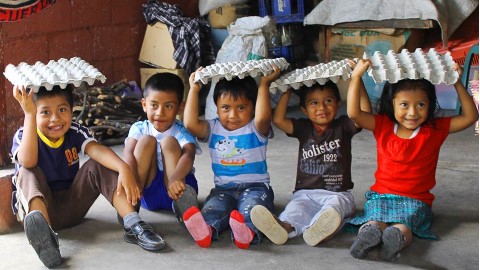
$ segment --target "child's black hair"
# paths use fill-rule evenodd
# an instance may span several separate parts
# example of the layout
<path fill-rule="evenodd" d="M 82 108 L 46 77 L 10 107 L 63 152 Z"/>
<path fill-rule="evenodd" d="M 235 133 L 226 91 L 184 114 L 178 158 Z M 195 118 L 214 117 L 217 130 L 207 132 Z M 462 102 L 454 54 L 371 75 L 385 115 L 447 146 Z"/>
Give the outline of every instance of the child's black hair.
<path fill-rule="evenodd" d="M 35 103 L 40 99 L 47 97 L 63 96 L 67 101 L 70 106 L 71 109 L 73 109 L 73 96 L 72 92 L 73 88 L 74 88 L 72 84 L 67 84 L 66 88 L 64 89 L 63 89 L 58 85 L 53 86 L 52 90 L 48 90 L 44 87 L 43 86 L 39 88 L 38 92 L 34 93 L 34 101 Z"/>
<path fill-rule="evenodd" d="M 235 100 L 240 97 L 244 97 L 251 101 L 255 107 L 257 97 L 258 89 L 256 82 L 250 75 L 242 79 L 235 77 L 230 80 L 222 79 L 215 85 L 213 97 L 214 102 L 217 106 L 217 101 L 219 97 L 225 94 L 230 94 Z"/>
<path fill-rule="evenodd" d="M 160 72 L 162 73 L 157 73 L 151 76 L 146 82 L 144 88 L 143 95 L 144 99 L 148 95 L 149 91 L 156 91 L 175 92 L 177 96 L 179 102 L 183 102 L 184 92 L 184 84 L 182 80 L 178 75 L 172 73 L 164 72 Z"/>
<path fill-rule="evenodd" d="M 306 108 L 306 98 L 308 94 L 316 90 L 322 90 L 320 91 L 328 90 L 332 91 L 332 92 L 338 103 L 339 101 L 340 103 L 341 99 L 340 93 L 338 87 L 335 83 L 330 80 L 329 80 L 323 85 L 319 84 L 318 82 L 309 87 L 305 85 L 303 85 L 298 91 L 294 91 L 298 93 L 300 99 L 300 103 L 299 103 L 301 107 Z"/>
<path fill-rule="evenodd" d="M 435 119 L 440 111 L 441 109 L 438 103 L 436 94 L 435 87 L 431 82 L 425 79 L 404 79 L 392 84 L 388 82 L 386 82 L 384 87 L 380 98 L 377 105 L 379 114 L 384 114 L 388 116 L 393 122 L 397 122 L 394 113 L 393 100 L 396 94 L 401 91 L 416 91 L 418 90 L 425 91 L 429 100 L 429 104 L 427 120 L 424 123 L 434 125 Z"/>

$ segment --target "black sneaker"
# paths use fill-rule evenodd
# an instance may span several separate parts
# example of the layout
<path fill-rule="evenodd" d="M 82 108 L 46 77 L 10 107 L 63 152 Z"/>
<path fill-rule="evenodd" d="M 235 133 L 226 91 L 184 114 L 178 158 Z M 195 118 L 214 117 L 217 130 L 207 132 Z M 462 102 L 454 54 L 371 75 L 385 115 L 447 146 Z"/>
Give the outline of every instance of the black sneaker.
<path fill-rule="evenodd" d="M 46 221 L 44 217 L 40 211 L 34 210 L 26 215 L 24 221 L 24 229 L 29 242 L 32 246 L 36 252 L 39 258 L 47 268 L 52 268 L 61 264 L 62 260 L 61 255 L 59 250 L 59 246 L 57 234 L 53 231 Z"/>
<path fill-rule="evenodd" d="M 172 205 L 173 211 L 178 221 L 183 224 L 184 223 L 183 219 L 183 215 L 187 210 L 193 206 L 194 206 L 198 207 L 197 194 L 194 188 L 189 185 L 186 185 L 186 188 L 183 193 L 181 197 L 177 201 L 173 201 Z"/>
<path fill-rule="evenodd" d="M 124 227 L 124 238 L 127 242 L 138 245 L 144 249 L 150 251 L 157 251 L 162 249 L 166 247 L 166 243 L 161 237 L 161 236 L 156 233 L 151 226 L 143 221 L 139 221 L 129 228 Z"/>
<path fill-rule="evenodd" d="M 138 214 L 140 209 L 141 203 L 139 200 L 135 206 L 134 205 L 134 209 Z M 124 221 L 122 217 L 117 213 L 117 219 L 119 223 L 123 226 L 124 226 Z"/>

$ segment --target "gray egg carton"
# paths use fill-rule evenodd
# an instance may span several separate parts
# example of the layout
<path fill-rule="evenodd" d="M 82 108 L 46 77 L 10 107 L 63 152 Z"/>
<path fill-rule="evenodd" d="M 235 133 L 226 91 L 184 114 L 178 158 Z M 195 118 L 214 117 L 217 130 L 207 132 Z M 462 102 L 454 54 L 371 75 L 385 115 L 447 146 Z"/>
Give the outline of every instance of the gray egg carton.
<path fill-rule="evenodd" d="M 57 85 L 64 89 L 68 84 L 72 84 L 77 88 L 83 81 L 91 85 L 97 80 L 101 81 L 103 84 L 106 80 L 106 77 L 96 68 L 79 57 L 74 57 L 69 60 L 62 58 L 57 61 L 51 60 L 46 64 L 39 61 L 37 61 L 33 66 L 23 62 L 16 66 L 12 64 L 7 65 L 3 74 L 14 85 L 23 86 L 37 92 L 39 88 L 43 86 L 48 90 L 52 90 L 53 86 Z"/>
<path fill-rule="evenodd" d="M 196 82 L 201 81 L 204 85 L 210 80 L 213 82 L 217 82 L 223 78 L 230 80 L 234 77 L 244 78 L 246 76 L 257 77 L 260 73 L 264 76 L 271 74 L 274 70 L 273 65 L 277 66 L 281 70 L 287 69 L 289 65 L 285 58 L 277 58 L 273 59 L 267 59 L 243 61 L 220 63 L 218 63 L 207 66 L 201 70 L 195 72 L 195 76 L 194 81 Z"/>
<path fill-rule="evenodd" d="M 372 66 L 368 69 L 368 73 L 376 83 L 387 81 L 391 83 L 395 83 L 403 79 L 425 79 L 435 84 L 445 83 L 446 84 L 453 84 L 458 81 L 459 76 L 458 72 L 453 69 L 454 61 L 449 51 L 443 54 L 439 53 L 432 47 L 426 54 L 422 49 L 418 48 L 411 54 L 407 49 L 403 49 L 400 54 L 390 50 L 386 54 L 376 51 L 371 57 L 364 53 L 363 58 L 371 60 Z"/>
<path fill-rule="evenodd" d="M 349 59 L 345 59 L 340 61 L 333 61 L 326 63 L 321 63 L 317 65 L 294 70 L 282 76 L 270 84 L 270 92 L 274 93 L 278 90 L 284 93 L 288 88 L 299 89 L 303 84 L 309 87 L 318 82 L 319 84 L 324 85 L 329 79 L 335 83 L 342 77 L 345 81 L 351 77 L 352 70 L 348 63 L 349 63 Z"/>

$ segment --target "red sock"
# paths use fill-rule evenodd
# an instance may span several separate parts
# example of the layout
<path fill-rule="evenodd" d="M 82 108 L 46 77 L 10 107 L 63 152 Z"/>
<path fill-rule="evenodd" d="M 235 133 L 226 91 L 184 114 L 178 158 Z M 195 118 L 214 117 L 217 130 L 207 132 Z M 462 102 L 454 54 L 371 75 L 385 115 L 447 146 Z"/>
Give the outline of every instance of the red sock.
<path fill-rule="evenodd" d="M 183 218 L 186 227 L 189 232 L 194 239 L 198 246 L 205 248 L 211 246 L 212 231 L 211 227 L 206 223 L 200 211 L 197 207 L 193 206 L 184 213 Z"/>
<path fill-rule="evenodd" d="M 234 242 L 237 247 L 243 249 L 247 249 L 250 245 L 251 241 L 252 241 L 254 236 L 254 232 L 245 224 L 244 218 L 242 214 L 236 210 L 233 210 L 230 214 L 230 218 L 229 223 L 233 233 L 234 237 Z"/>

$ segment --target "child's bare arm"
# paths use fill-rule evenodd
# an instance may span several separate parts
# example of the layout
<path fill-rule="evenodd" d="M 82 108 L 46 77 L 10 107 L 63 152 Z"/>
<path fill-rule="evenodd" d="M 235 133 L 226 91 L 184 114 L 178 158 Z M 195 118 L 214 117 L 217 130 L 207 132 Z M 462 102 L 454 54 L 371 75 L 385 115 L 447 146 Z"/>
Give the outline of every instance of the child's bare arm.
<path fill-rule="evenodd" d="M 459 99 L 461 104 L 461 112 L 459 115 L 452 117 L 450 125 L 449 132 L 450 133 L 458 132 L 468 127 L 474 123 L 478 120 L 478 112 L 474 103 L 473 98 L 469 94 L 462 83 L 460 79 L 463 71 L 459 65 L 455 63 L 454 68 L 459 74 L 459 79 L 454 85 Z"/>
<path fill-rule="evenodd" d="M 291 93 L 292 90 L 289 89 L 281 95 L 274 112 L 273 118 L 273 122 L 277 128 L 281 129 L 283 131 L 288 134 L 292 134 L 293 132 L 293 124 L 291 120 L 291 119 L 286 118 L 287 109 L 288 107 L 288 103 Z"/>
<path fill-rule="evenodd" d="M 125 192 L 127 198 L 127 202 L 134 206 L 140 198 L 140 190 L 136 182 L 135 177 L 130 168 L 122 159 L 109 148 L 98 143 L 94 141 L 87 143 L 85 148 L 85 152 L 91 158 L 107 168 L 119 173 L 118 179 L 117 190 L 117 194 L 120 194 L 121 192 Z"/>
<path fill-rule="evenodd" d="M 18 149 L 17 156 L 17 160 L 19 164 L 26 168 L 31 168 L 35 167 L 38 163 L 38 145 L 36 128 L 36 117 L 37 109 L 33 99 L 33 90 L 27 93 L 26 88 L 18 86 L 13 86 L 13 94 L 14 98 L 18 101 L 21 107 L 24 112 L 24 120 L 22 140 Z"/>
<path fill-rule="evenodd" d="M 169 176 L 168 183 L 168 194 L 173 200 L 177 200 L 181 195 L 185 189 L 185 177 L 192 171 L 195 155 L 196 146 L 192 143 L 187 143 L 189 144 L 184 145 L 182 149 L 182 153 L 175 169 L 171 176 Z"/>
<path fill-rule="evenodd" d="M 365 72 L 370 64 L 370 61 L 361 59 L 357 64 L 352 74 L 350 83 L 348 88 L 347 99 L 347 113 L 350 118 L 354 121 L 357 126 L 363 128 L 373 131 L 375 128 L 375 118 L 373 114 L 369 111 L 364 111 L 364 109 L 368 109 L 369 106 L 365 104 L 365 96 L 362 100 L 362 92 L 368 97 L 365 90 L 362 79 L 362 76 Z"/>
<path fill-rule="evenodd" d="M 193 72 L 189 79 L 190 85 L 190 89 L 187 98 L 184 113 L 184 119 L 183 119 L 185 127 L 195 136 L 201 139 L 205 139 L 208 134 L 208 122 L 204 120 L 200 120 L 199 117 L 198 107 L 199 101 L 199 93 L 201 89 L 201 82 L 194 83 L 195 72 Z"/>
<path fill-rule="evenodd" d="M 274 72 L 266 76 L 263 76 L 260 80 L 255 108 L 255 113 L 254 124 L 257 130 L 263 135 L 267 136 L 270 130 L 272 111 L 270 103 L 270 99 L 269 88 L 271 82 L 277 78 L 280 73 L 280 69 L 274 65 Z"/>

